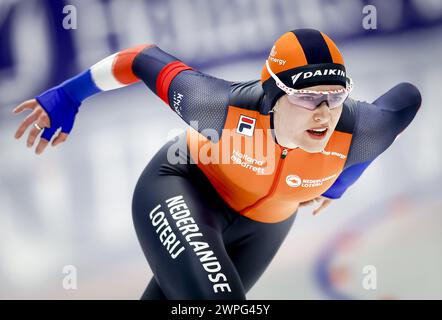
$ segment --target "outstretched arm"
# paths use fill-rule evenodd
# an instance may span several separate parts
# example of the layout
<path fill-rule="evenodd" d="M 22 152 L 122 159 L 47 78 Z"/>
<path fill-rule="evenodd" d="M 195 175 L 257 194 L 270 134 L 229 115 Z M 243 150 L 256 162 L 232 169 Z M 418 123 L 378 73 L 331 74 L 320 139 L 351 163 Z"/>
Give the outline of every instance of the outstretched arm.
<path fill-rule="evenodd" d="M 355 113 L 356 117 L 355 129 L 349 154 L 344 170 L 333 184 L 322 196 L 329 199 L 339 199 L 349 187 L 354 184 L 366 169 L 374 160 L 377 157 L 389 147 L 400 133 L 410 124 L 421 105 L 421 96 L 419 90 L 414 86 L 408 83 L 401 83 L 394 87 L 377 99 L 371 104 L 354 100 L 350 101 L 349 105 Z"/>
<path fill-rule="evenodd" d="M 421 105 L 421 96 L 419 91 L 416 87 L 409 83 L 400 83 L 378 98 L 372 104 L 353 100 L 353 105 L 356 117 L 355 129 L 347 161 L 345 166 L 346 168 L 355 164 L 359 163 L 372 161 L 387 149 L 394 141 L 397 137 L 411 122 L 414 118 Z"/>
<path fill-rule="evenodd" d="M 412 121 L 421 105 L 421 96 L 419 90 L 411 84 L 407 83 L 401 83 L 394 87 L 377 99 L 372 104 L 352 100 L 352 106 L 356 116 L 355 130 L 347 161 L 344 170 L 332 186 L 324 195 L 331 198 L 337 198 L 341 197 L 345 190 L 357 180 L 368 166 L 382 153 L 390 146 L 397 137 Z"/>
<path fill-rule="evenodd" d="M 198 129 L 213 128 L 220 131 L 225 121 L 226 109 L 228 105 L 229 93 L 231 83 L 223 80 L 206 75 L 193 69 L 154 45 L 140 45 L 114 54 L 100 61 L 84 72 L 41 94 L 34 100 L 27 101 L 16 108 L 13 112 L 18 113 L 26 109 L 34 110 L 22 123 L 16 133 L 16 138 L 20 138 L 28 127 L 34 122 L 45 130 L 35 152 L 41 153 L 57 130 L 61 128 L 59 136 L 53 141 L 53 145 L 65 141 L 73 126 L 76 114 L 84 100 L 97 93 L 123 87 L 137 82 L 141 80 L 175 112 L 189 124 L 193 120 L 198 121 Z M 31 147 L 40 132 L 37 128 L 32 128 L 28 138 L 28 146 Z"/>

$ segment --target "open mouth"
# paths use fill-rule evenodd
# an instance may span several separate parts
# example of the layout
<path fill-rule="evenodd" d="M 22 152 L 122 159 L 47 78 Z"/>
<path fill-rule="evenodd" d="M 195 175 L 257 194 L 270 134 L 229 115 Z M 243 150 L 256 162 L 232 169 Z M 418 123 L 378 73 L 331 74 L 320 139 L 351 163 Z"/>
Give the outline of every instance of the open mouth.
<path fill-rule="evenodd" d="M 326 127 L 324 128 L 312 129 L 306 130 L 310 137 L 314 139 L 321 139 L 325 137 L 328 130 L 328 128 Z"/>

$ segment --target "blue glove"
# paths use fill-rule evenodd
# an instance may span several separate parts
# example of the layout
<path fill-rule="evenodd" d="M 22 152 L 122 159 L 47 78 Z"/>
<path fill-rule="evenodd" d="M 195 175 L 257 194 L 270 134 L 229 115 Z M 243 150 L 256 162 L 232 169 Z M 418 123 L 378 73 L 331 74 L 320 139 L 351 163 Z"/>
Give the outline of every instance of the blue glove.
<path fill-rule="evenodd" d="M 36 99 L 49 116 L 50 120 L 50 127 L 44 129 L 41 137 L 49 141 L 50 141 L 55 132 L 61 127 L 61 132 L 69 134 L 72 130 L 76 115 L 83 100 L 92 95 L 101 91 L 101 90 L 97 88 L 92 79 L 90 70 L 86 70 L 86 71 L 70 79 L 55 87 L 54 87 L 35 97 Z"/>
<path fill-rule="evenodd" d="M 50 120 L 50 127 L 44 129 L 41 137 L 49 141 L 60 126 L 62 132 L 69 134 L 72 130 L 75 118 L 81 104 L 82 103 L 74 99 L 66 93 L 62 86 L 56 86 L 36 97 L 36 99 L 49 116 Z"/>

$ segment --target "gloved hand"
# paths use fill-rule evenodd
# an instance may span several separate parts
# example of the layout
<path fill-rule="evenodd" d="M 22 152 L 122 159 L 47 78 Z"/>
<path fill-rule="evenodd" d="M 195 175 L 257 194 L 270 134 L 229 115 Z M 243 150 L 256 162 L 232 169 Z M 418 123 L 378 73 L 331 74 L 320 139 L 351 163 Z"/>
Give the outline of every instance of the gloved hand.
<path fill-rule="evenodd" d="M 49 141 L 50 141 L 55 132 L 60 128 L 62 133 L 69 134 L 72 130 L 76 115 L 80 107 L 81 103 L 67 93 L 65 91 L 60 85 L 56 87 L 52 88 L 36 97 L 36 99 L 41 106 L 46 112 L 50 120 L 50 127 L 45 128 L 41 137 Z"/>
<path fill-rule="evenodd" d="M 36 149 L 36 154 L 41 154 L 44 150 L 56 131 L 61 127 L 61 131 L 58 135 L 52 142 L 53 147 L 67 140 L 68 136 L 72 129 L 79 107 L 81 103 L 64 91 L 64 89 L 59 86 L 50 89 L 34 99 L 28 100 L 22 103 L 13 110 L 13 114 L 18 114 L 27 109 L 34 110 L 22 122 L 15 134 L 15 138 L 19 139 L 30 125 L 34 123 L 34 127 L 30 130 L 27 141 L 27 147 L 32 147 L 38 135 L 44 130 Z"/>

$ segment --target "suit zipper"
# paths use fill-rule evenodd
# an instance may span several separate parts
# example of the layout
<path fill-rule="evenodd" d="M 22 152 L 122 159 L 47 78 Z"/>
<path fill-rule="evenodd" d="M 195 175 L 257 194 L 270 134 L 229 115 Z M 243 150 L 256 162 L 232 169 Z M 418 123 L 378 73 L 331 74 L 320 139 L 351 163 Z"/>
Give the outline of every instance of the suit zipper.
<path fill-rule="evenodd" d="M 273 193 L 276 188 L 277 184 L 278 184 L 282 169 L 284 160 L 286 157 L 288 153 L 288 151 L 287 149 L 283 149 L 281 153 L 280 159 L 281 159 L 278 164 L 277 170 L 275 174 L 275 178 L 272 186 L 269 193 L 264 197 L 262 199 L 266 198 Z"/>

